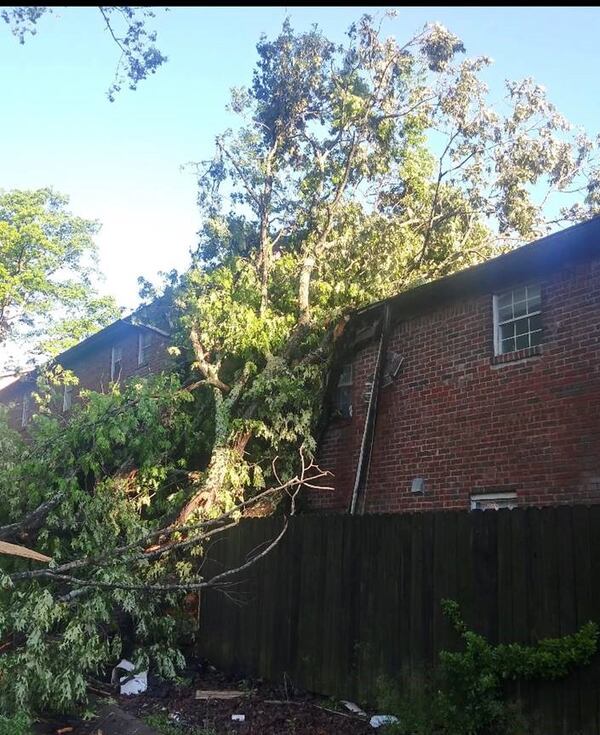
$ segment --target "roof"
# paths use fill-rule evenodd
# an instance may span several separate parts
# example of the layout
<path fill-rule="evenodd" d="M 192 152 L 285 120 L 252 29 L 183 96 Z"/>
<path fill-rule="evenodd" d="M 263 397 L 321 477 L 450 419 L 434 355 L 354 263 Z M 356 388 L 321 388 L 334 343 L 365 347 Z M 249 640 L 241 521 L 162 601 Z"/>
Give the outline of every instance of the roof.
<path fill-rule="evenodd" d="M 102 329 L 57 355 L 53 360 L 67 368 L 70 362 L 91 350 L 114 339 L 119 333 L 131 329 L 145 329 L 167 338 L 171 337 L 169 332 L 152 324 L 139 320 L 142 310 L 141 309 L 122 319 L 116 320 Z M 38 367 L 26 372 L 12 376 L 4 382 L 0 382 L 0 393 L 10 395 L 20 384 L 35 382 L 38 375 Z"/>
<path fill-rule="evenodd" d="M 351 320 L 360 324 L 378 319 L 384 306 L 389 304 L 393 318 L 402 318 L 424 311 L 442 303 L 466 296 L 493 292 L 526 280 L 553 272 L 568 265 L 600 257 L 600 216 L 544 237 L 505 254 L 445 277 L 400 293 L 352 312 Z M 149 308 L 162 302 L 160 298 L 147 307 L 142 307 L 127 317 L 116 321 L 60 354 L 55 359 L 63 365 L 81 354 L 113 338 L 118 331 L 130 328 L 147 329 L 166 337 L 170 336 L 169 332 L 146 321 Z M 8 390 L 18 382 L 34 379 L 36 370 L 22 375 L 3 389 Z"/>
<path fill-rule="evenodd" d="M 115 337 L 118 333 L 131 328 L 142 328 L 159 334 L 165 337 L 170 337 L 169 333 L 157 327 L 133 319 L 134 314 L 123 319 L 118 319 L 92 335 L 56 356 L 54 359 L 61 364 L 67 364 L 75 358 Z"/>
<path fill-rule="evenodd" d="M 429 309 L 434 305 L 467 296 L 493 292 L 527 280 L 533 277 L 540 277 L 570 265 L 600 257 L 600 216 L 589 220 L 544 237 L 505 254 L 445 277 L 400 293 L 357 310 L 352 316 L 352 320 L 367 321 L 378 317 L 384 305 L 389 305 L 395 318 L 407 316 Z"/>
<path fill-rule="evenodd" d="M 0 375 L 0 391 L 7 387 L 20 378 L 20 374 L 16 373 L 8 373 L 10 374 Z"/>
<path fill-rule="evenodd" d="M 66 363 L 95 347 L 114 337 L 119 332 L 132 327 L 146 329 L 167 338 L 170 338 L 169 325 L 165 313 L 170 307 L 170 295 L 165 294 L 146 304 L 140 306 L 133 312 L 126 317 L 117 320 L 56 356 L 54 359 L 61 364 Z"/>

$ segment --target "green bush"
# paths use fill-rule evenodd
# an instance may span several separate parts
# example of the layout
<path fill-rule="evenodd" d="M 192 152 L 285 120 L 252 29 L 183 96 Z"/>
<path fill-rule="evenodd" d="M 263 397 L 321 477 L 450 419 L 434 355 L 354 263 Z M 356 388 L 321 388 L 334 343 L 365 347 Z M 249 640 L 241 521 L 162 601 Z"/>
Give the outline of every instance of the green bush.
<path fill-rule="evenodd" d="M 13 717 L 7 717 L 0 715 L 0 735 L 32 735 L 31 720 L 24 714 L 20 714 Z"/>
<path fill-rule="evenodd" d="M 464 650 L 457 652 L 441 651 L 438 669 L 429 675 L 425 684 L 418 692 L 402 692 L 397 682 L 381 676 L 378 681 L 378 705 L 383 711 L 396 713 L 401 723 L 388 728 L 387 732 L 399 735 L 503 735 L 520 731 L 521 725 L 512 705 L 506 701 L 505 683 L 510 680 L 557 679 L 565 676 L 576 667 L 588 664 L 598 647 L 599 628 L 596 623 L 588 622 L 574 634 L 552 639 L 545 639 L 531 646 L 514 643 L 493 646 L 482 636 L 468 629 L 461 616 L 458 604 L 451 600 L 442 600 L 442 606 L 444 613 L 463 641 Z"/>

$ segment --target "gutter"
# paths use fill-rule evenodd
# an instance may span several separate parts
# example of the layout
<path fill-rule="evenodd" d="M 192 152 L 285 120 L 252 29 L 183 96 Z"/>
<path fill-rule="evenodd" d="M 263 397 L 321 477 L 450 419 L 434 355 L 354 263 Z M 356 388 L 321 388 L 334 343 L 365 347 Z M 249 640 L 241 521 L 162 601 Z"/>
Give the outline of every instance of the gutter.
<path fill-rule="evenodd" d="M 382 382 L 383 372 L 386 360 L 391 318 L 391 310 L 389 302 L 383 304 L 383 318 L 380 335 L 378 352 L 364 425 L 360 452 L 356 472 L 349 512 L 351 515 L 364 514 L 366 499 L 368 477 L 375 435 L 375 430 L 380 390 Z"/>

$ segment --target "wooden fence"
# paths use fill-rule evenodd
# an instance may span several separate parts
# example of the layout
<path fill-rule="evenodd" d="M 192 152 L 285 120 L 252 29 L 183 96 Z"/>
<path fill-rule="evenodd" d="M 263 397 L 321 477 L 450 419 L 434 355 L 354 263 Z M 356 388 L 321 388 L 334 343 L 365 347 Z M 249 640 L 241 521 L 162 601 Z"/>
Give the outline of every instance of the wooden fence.
<path fill-rule="evenodd" d="M 415 685 L 442 649 L 456 649 L 460 642 L 441 611 L 440 600 L 447 597 L 458 601 L 467 624 L 494 642 L 530 642 L 571 633 L 588 620 L 600 621 L 600 506 L 564 506 L 556 508 L 366 516 L 299 516 L 292 519 L 287 534 L 275 550 L 240 577 L 226 594 L 212 590 L 202 594 L 200 653 L 229 672 L 281 682 L 284 677 L 300 688 L 366 703 L 375 698 L 377 677 L 384 673 L 404 685 Z M 592 663 L 560 681 L 517 687 L 535 734 L 591 735 L 600 732 L 600 655 Z M 282 518 L 246 520 L 209 551 L 211 570 L 230 568 L 277 535 Z"/>

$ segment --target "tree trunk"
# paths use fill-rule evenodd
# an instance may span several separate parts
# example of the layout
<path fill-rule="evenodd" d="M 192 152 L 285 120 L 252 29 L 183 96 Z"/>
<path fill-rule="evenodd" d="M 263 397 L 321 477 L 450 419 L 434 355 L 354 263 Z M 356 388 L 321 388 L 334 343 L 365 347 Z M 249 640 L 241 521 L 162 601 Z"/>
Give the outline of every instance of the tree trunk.
<path fill-rule="evenodd" d="M 304 258 L 300 275 L 298 296 L 299 312 L 299 324 L 308 324 L 310 321 L 310 284 L 316 261 L 314 257 L 309 255 Z"/>

